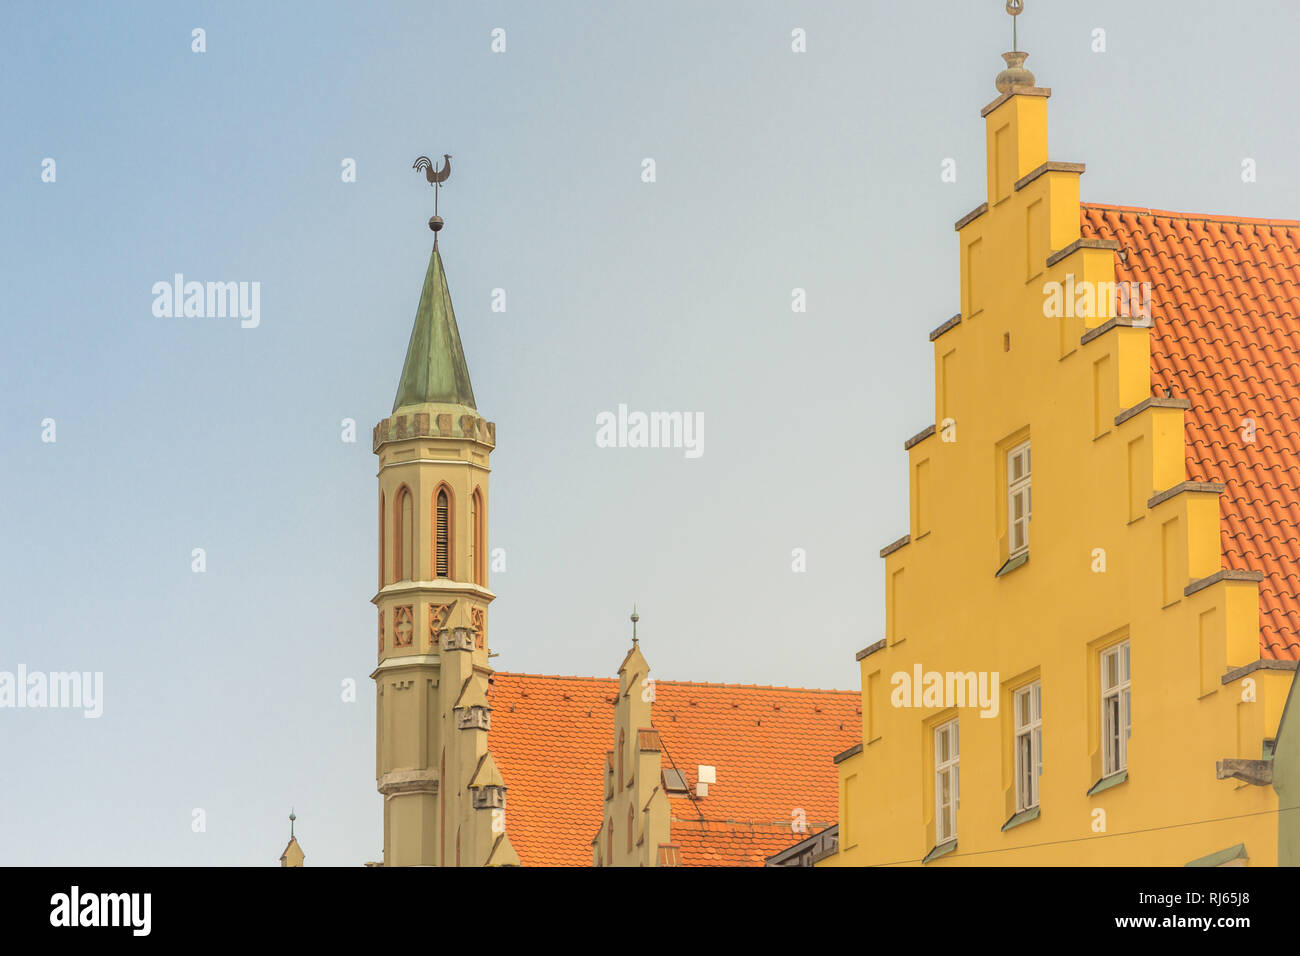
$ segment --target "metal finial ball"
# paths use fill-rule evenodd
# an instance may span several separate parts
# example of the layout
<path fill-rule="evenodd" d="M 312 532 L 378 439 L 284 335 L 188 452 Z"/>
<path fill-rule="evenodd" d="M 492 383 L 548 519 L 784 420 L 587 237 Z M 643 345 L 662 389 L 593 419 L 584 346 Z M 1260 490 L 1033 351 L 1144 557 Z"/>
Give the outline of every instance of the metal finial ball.
<path fill-rule="evenodd" d="M 292 822 L 296 821 L 296 816 L 295 814 L 292 810 L 289 816 L 290 821 Z"/>
<path fill-rule="evenodd" d="M 634 611 L 629 619 L 635 624 L 639 621 L 639 615 Z"/>
<path fill-rule="evenodd" d="M 436 233 L 442 229 L 445 221 L 439 216 L 436 215 L 431 217 L 428 224 L 430 229 Z"/>

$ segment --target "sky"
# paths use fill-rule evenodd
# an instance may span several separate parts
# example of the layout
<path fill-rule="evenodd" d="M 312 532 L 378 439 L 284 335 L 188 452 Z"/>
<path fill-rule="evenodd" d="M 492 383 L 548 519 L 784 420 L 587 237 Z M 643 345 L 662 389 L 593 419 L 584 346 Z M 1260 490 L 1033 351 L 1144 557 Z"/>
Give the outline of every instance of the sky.
<path fill-rule="evenodd" d="M 381 857 L 381 804 L 374 783 L 375 462 L 369 430 L 390 411 L 429 254 L 433 192 L 411 162 L 452 153 L 453 173 L 440 195 L 443 256 L 480 414 L 496 424 L 489 547 L 505 552 L 489 623 L 499 670 L 612 677 L 627 648 L 634 601 L 643 649 L 657 678 L 858 689 L 854 653 L 883 634 L 883 546 L 907 532 L 906 439 L 934 421 L 931 330 L 959 310 L 955 221 L 984 200 L 984 107 L 1012 30 L 999 0 L 733 0 L 708 2 L 8 3 L 0 13 L 0 671 L 102 673 L 102 711 L 0 708 L 0 865 L 276 865 L 294 807 L 308 865 L 354 865 Z M 1027 2 L 1018 40 L 1049 99 L 1050 157 L 1085 164 L 1083 200 L 1185 211 L 1300 220 L 1300 128 L 1288 107 L 1300 6 L 1286 2 Z M 703 416 L 703 450 L 597 447 L 596 417 L 619 407 Z M 156 316 L 154 288 L 180 273 L 186 281 L 258 283 L 258 319 Z"/>

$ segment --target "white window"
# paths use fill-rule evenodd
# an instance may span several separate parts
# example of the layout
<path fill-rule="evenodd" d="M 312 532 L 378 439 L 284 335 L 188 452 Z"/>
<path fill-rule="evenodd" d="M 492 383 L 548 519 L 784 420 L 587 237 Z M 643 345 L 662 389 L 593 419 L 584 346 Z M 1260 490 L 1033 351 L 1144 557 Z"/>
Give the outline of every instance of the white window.
<path fill-rule="evenodd" d="M 934 732 L 935 789 L 936 801 L 936 846 L 956 839 L 956 817 L 959 806 L 959 768 L 958 721 L 954 719 L 937 727 Z"/>
<path fill-rule="evenodd" d="M 1026 442 L 1009 451 L 1007 457 L 1008 531 L 1008 557 L 1013 558 L 1028 551 L 1029 522 L 1031 518 L 1030 443 Z"/>
<path fill-rule="evenodd" d="M 1039 778 L 1041 774 L 1042 750 L 1041 683 L 1035 682 L 1015 692 L 1014 699 L 1016 780 L 1017 794 L 1017 812 L 1039 806 Z"/>
<path fill-rule="evenodd" d="M 1107 776 L 1125 770 L 1127 766 L 1127 744 L 1131 732 L 1130 669 L 1129 641 L 1123 641 L 1101 653 L 1103 775 Z"/>

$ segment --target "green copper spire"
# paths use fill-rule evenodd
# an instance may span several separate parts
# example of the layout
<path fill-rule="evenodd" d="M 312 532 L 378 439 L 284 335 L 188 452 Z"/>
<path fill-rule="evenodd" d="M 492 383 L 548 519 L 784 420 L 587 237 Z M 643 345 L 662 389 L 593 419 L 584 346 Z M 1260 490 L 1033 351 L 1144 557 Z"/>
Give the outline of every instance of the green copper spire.
<path fill-rule="evenodd" d="M 476 408 L 475 402 L 441 257 L 435 240 L 393 408 L 424 403 L 458 404 Z"/>

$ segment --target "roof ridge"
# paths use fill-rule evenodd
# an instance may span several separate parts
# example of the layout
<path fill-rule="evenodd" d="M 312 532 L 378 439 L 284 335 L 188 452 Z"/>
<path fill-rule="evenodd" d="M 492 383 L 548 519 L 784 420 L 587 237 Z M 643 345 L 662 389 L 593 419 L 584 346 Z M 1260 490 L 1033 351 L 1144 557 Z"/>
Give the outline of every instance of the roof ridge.
<path fill-rule="evenodd" d="M 551 680 L 566 680 L 592 682 L 602 682 L 617 683 L 618 677 L 602 677 L 578 675 L 549 674 L 525 672 L 516 672 L 501 670 L 495 670 L 493 676 L 498 677 L 504 676 L 509 677 L 542 679 Z"/>
<path fill-rule="evenodd" d="M 1190 213 L 1139 206 L 1131 206 L 1106 203 L 1080 202 L 1081 208 L 1138 213 L 1155 217 L 1193 221 L 1300 227 L 1300 220 L 1277 219 L 1198 213 Z"/>
<path fill-rule="evenodd" d="M 673 686 L 730 689 L 746 689 L 769 690 L 860 697 L 859 691 L 830 688 L 810 688 L 781 685 L 772 685 L 741 683 L 703 682 L 663 679 L 655 679 L 656 687 Z M 618 677 L 603 677 L 502 671 L 495 671 L 495 677 L 509 677 L 548 680 L 563 680 L 617 683 Z"/>

